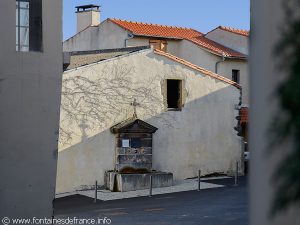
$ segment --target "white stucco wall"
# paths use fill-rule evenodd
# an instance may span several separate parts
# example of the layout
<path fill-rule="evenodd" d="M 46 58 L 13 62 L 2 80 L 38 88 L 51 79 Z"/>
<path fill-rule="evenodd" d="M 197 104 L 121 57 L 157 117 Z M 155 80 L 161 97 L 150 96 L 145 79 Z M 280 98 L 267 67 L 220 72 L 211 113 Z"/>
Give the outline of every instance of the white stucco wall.
<path fill-rule="evenodd" d="M 16 8 L 15 1 L 3 0 L 0 3 L 0 20 L 5 22 L 0 22 L 0 29 L 6 32 L 1 32 L 0 39 L 0 145 L 0 218 L 6 217 L 13 218 L 30 218 L 34 217 L 43 218 L 51 218 L 52 212 L 52 202 L 55 196 L 55 188 L 57 153 L 57 144 L 59 124 L 59 113 L 61 90 L 62 66 L 62 0 L 46 0 L 42 1 L 43 7 L 43 52 L 16 52 L 16 18 L 15 14 Z"/>
<path fill-rule="evenodd" d="M 135 98 L 142 104 L 137 109 L 138 117 L 159 128 L 153 138 L 153 168 L 162 171 L 173 172 L 176 180 L 183 179 L 196 176 L 199 169 L 205 174 L 215 172 L 229 173 L 233 171 L 235 162 L 241 160 L 241 141 L 234 128 L 237 124 L 235 117 L 239 114 L 235 107 L 239 103 L 240 91 L 236 87 L 202 74 L 166 58 L 155 54 L 150 49 L 118 59 L 105 61 L 94 65 L 80 68 L 64 73 L 64 86 L 72 87 L 67 83 L 74 78 L 78 81 L 81 77 L 90 79 L 92 84 L 105 80 L 108 85 L 104 83 L 97 88 L 102 93 L 115 82 L 116 71 L 129 71 L 119 68 L 131 68 L 128 77 L 128 89 L 145 90 L 148 94 L 143 98 L 142 94 L 135 95 L 125 95 L 129 92 L 126 88 L 118 90 L 118 96 L 125 96 L 128 102 L 121 101 L 117 98 L 107 100 L 105 96 L 100 96 L 102 102 L 108 101 L 110 105 L 117 106 L 115 112 L 111 111 L 101 123 L 85 118 L 84 127 L 81 120 L 75 121 L 69 120 L 65 111 L 61 110 L 61 128 L 73 132 L 67 144 L 61 143 L 59 149 L 59 158 L 57 180 L 57 192 L 59 193 L 71 191 L 93 185 L 96 179 L 102 186 L 105 171 L 114 169 L 115 147 L 115 136 L 108 130 L 111 126 L 133 115 L 133 109 L 130 103 Z M 180 111 L 165 111 L 164 100 L 162 86 L 162 80 L 169 79 L 184 79 L 186 94 L 184 108 Z M 63 94 L 62 105 L 69 105 L 68 96 Z M 102 103 L 99 107 L 100 111 L 107 112 L 108 105 Z M 94 129 L 89 129 L 95 124 Z M 79 102 L 80 108 L 83 103 Z M 91 92 L 91 88 L 86 88 Z"/>
<path fill-rule="evenodd" d="M 68 39 L 63 42 L 63 51 L 65 52 L 78 51 L 89 50 L 93 50 L 97 48 L 97 47 L 94 40 L 95 35 L 97 31 L 98 27 L 89 27 L 78 33 L 74 36 Z"/>
<path fill-rule="evenodd" d="M 105 49 L 124 48 L 125 46 L 125 39 L 128 38 L 128 31 L 118 26 L 114 23 L 108 20 L 106 20 L 101 23 L 99 27 L 98 32 L 96 35 L 95 40 L 98 44 L 98 49 Z"/>
<path fill-rule="evenodd" d="M 202 49 L 193 43 L 186 40 L 180 42 L 178 57 L 182 58 L 192 63 L 202 67 L 208 70 L 215 72 L 215 66 L 217 62 L 222 60 L 222 58 L 203 49 Z M 248 61 L 244 60 L 236 60 L 227 58 L 224 62 L 218 64 L 218 74 L 219 74 L 227 78 L 232 79 L 232 70 L 236 69 L 240 71 L 240 84 L 243 90 L 242 100 L 244 105 L 249 105 L 249 80 Z"/>
<path fill-rule="evenodd" d="M 233 49 L 244 54 L 248 55 L 249 53 L 249 37 L 248 37 L 223 30 L 219 28 L 208 33 L 206 36 L 208 38 L 229 48 Z"/>
<path fill-rule="evenodd" d="M 91 27 L 64 42 L 64 51 L 74 51 L 87 50 L 106 49 L 121 48 L 125 47 L 125 41 L 128 37 L 129 32 L 113 23 L 108 20 L 101 22 L 100 27 Z M 186 40 L 172 40 L 168 39 L 168 43 L 167 52 L 184 59 L 192 63 L 211 71 L 215 72 L 215 66 L 216 62 L 220 61 L 222 58 L 205 50 L 193 43 Z M 243 88 L 243 105 L 248 106 L 249 104 L 249 91 L 248 62 L 241 60 L 233 60 L 225 59 L 227 60 L 219 65 L 218 73 L 232 80 L 232 70 L 236 69 L 240 70 L 240 83 Z M 142 37 L 134 37 L 126 41 L 127 47 L 140 46 L 145 46 L 149 45 L 149 40 L 154 38 Z M 238 47 L 240 44 L 245 47 L 246 43 L 235 41 Z"/>
<path fill-rule="evenodd" d="M 250 100 L 250 93 L 249 70 L 249 66 L 247 61 L 243 60 L 228 60 L 228 59 L 224 62 L 219 64 L 218 67 L 218 74 L 219 74 L 230 79 L 232 79 L 232 70 L 240 70 L 240 84 L 242 87 L 242 102 L 243 106 L 249 106 Z"/>
<path fill-rule="evenodd" d="M 125 39 L 128 38 L 128 31 L 105 19 L 99 26 L 90 27 L 78 33 L 72 37 L 63 42 L 63 48 L 65 52 L 76 51 L 97 50 L 101 49 L 105 49 L 124 48 L 125 46 Z"/>

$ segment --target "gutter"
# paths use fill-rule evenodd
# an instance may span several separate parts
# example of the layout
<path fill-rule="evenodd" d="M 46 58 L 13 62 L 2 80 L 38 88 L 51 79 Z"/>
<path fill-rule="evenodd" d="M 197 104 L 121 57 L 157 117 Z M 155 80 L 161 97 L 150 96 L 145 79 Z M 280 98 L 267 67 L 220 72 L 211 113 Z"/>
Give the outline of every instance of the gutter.
<path fill-rule="evenodd" d="M 219 64 L 224 62 L 226 59 L 226 57 L 224 53 L 222 53 L 222 60 L 221 60 L 217 62 L 216 61 L 215 68 L 215 73 L 218 74 L 218 66 Z"/>

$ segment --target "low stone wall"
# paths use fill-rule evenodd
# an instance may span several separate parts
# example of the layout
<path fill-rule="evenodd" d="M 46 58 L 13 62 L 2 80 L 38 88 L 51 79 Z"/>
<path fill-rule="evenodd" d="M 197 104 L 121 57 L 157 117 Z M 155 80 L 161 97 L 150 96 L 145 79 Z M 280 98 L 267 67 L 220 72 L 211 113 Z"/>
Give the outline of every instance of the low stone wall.
<path fill-rule="evenodd" d="M 138 174 L 121 174 L 117 172 L 106 172 L 105 175 L 105 187 L 110 190 L 118 192 L 118 191 L 122 192 L 139 190 L 148 189 L 150 188 L 150 176 L 152 176 L 152 186 L 153 188 L 164 187 L 172 186 L 173 184 L 173 174 L 171 173 L 166 173 L 160 172 L 156 173 Z"/>

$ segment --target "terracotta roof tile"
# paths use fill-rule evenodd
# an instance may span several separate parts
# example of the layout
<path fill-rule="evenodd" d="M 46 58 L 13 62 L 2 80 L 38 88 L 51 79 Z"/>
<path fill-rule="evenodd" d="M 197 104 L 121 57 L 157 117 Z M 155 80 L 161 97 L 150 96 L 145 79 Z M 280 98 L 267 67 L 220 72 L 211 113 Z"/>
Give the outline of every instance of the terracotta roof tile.
<path fill-rule="evenodd" d="M 199 36 L 201 37 L 198 37 L 190 39 L 190 41 L 191 41 L 199 46 L 208 50 L 216 54 L 221 56 L 223 55 L 227 57 L 238 58 L 246 58 L 246 55 L 245 55 L 234 50 L 224 46 L 209 39 L 203 36 Z"/>
<path fill-rule="evenodd" d="M 241 124 L 246 123 L 247 125 L 248 121 L 248 108 L 246 107 L 244 107 L 240 109 L 240 117 L 241 115 L 240 122 Z"/>
<path fill-rule="evenodd" d="M 241 89 L 241 86 L 235 82 L 229 79 L 212 72 L 203 68 L 193 64 L 185 60 L 168 53 L 162 51 L 156 50 L 154 50 L 154 53 L 159 55 L 164 56 L 168 58 L 184 65 L 200 72 L 204 74 L 219 80 L 227 83 L 234 86 L 239 89 Z"/>
<path fill-rule="evenodd" d="M 172 26 L 168 26 L 156 24 L 146 23 L 136 22 L 117 19 L 113 18 L 115 19 L 109 19 L 109 20 L 126 29 L 130 31 L 134 34 L 139 35 L 152 36 L 161 37 L 176 38 L 180 39 L 191 38 L 203 35 L 203 34 L 193 29 L 180 27 Z"/>
<path fill-rule="evenodd" d="M 180 39 L 184 39 L 190 41 L 207 50 L 211 52 L 220 56 L 225 55 L 226 57 L 239 58 L 243 59 L 247 57 L 243 54 L 238 52 L 219 44 L 205 37 L 202 33 L 190 28 L 177 27 L 173 26 L 167 26 L 155 24 L 142 23 L 123 20 L 117 19 L 107 19 L 110 21 L 131 32 L 135 35 L 171 38 Z"/>
<path fill-rule="evenodd" d="M 219 26 L 218 28 L 222 29 L 223 30 L 231 32 L 237 34 L 245 36 L 249 36 L 249 33 L 251 33 L 247 30 L 240 29 L 230 28 L 232 27 Z"/>

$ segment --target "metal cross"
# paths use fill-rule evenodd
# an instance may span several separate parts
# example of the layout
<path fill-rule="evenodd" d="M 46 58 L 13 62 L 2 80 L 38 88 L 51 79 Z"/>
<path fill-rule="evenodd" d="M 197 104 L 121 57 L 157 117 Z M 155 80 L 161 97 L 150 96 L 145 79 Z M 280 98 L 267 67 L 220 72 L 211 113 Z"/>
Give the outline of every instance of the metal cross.
<path fill-rule="evenodd" d="M 134 117 L 138 118 L 137 117 L 137 114 L 136 107 L 141 105 L 135 100 L 137 99 L 134 99 L 133 103 L 130 104 L 134 107 Z"/>

